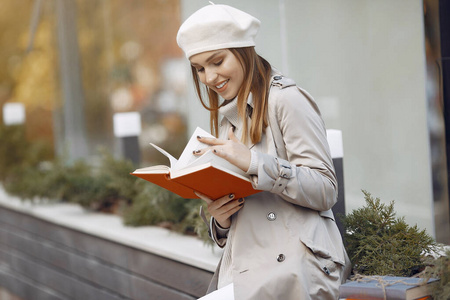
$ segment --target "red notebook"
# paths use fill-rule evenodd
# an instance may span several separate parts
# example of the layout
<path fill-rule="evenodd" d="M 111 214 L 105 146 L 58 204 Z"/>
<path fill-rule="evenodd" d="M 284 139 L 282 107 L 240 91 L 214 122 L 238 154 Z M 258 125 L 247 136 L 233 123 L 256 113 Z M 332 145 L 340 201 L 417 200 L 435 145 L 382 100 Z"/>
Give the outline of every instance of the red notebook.
<path fill-rule="evenodd" d="M 170 159 L 170 167 L 165 165 L 161 165 L 138 169 L 131 174 L 158 185 L 184 198 L 198 198 L 193 191 L 197 191 L 212 199 L 216 199 L 225 195 L 233 193 L 236 198 L 242 198 L 261 191 L 254 189 L 248 175 L 237 167 L 220 157 L 209 151 L 198 157 L 193 155 L 193 151 L 203 148 L 208 146 L 197 141 L 197 136 L 210 137 L 214 137 L 201 128 L 197 128 L 194 132 L 189 141 L 182 154 L 178 160 L 156 145 L 150 144 Z"/>

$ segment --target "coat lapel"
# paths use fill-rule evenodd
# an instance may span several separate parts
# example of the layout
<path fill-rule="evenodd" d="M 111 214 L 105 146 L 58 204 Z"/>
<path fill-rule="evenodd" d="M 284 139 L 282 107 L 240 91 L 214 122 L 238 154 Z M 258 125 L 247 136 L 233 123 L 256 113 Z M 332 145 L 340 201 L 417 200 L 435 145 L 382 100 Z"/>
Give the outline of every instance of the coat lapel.
<path fill-rule="evenodd" d="M 219 136 L 219 138 L 228 139 L 228 130 L 231 125 L 236 129 L 234 131 L 236 136 L 242 141 L 243 126 L 243 122 L 238 114 L 237 101 L 236 99 L 223 106 L 219 108 L 219 113 L 224 116 L 220 123 L 220 127 L 225 127 L 225 130 L 221 131 L 224 132 L 224 136 Z M 253 108 L 253 102 L 252 95 L 250 94 L 247 101 L 247 105 L 251 111 Z M 246 146 L 250 149 L 255 145 L 251 141 L 247 141 Z M 251 118 L 247 116 L 249 125 L 251 122 Z M 248 131 L 247 134 L 248 136 Z"/>

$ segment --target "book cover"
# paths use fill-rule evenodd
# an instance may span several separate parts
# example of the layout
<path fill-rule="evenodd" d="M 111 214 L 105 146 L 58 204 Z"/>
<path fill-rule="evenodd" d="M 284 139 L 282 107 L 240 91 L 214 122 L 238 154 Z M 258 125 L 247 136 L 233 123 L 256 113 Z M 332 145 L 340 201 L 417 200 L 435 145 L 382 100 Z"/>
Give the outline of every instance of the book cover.
<path fill-rule="evenodd" d="M 386 293 L 386 299 L 393 300 L 409 300 L 422 298 L 431 295 L 432 291 L 431 292 L 432 285 L 437 283 L 438 279 L 431 278 L 426 284 L 420 284 L 425 280 L 421 278 L 400 277 L 390 276 L 372 276 L 356 281 L 348 282 L 340 286 L 340 298 L 353 299 L 368 299 L 370 300 L 385 299 L 384 289 Z"/>
<path fill-rule="evenodd" d="M 161 148 L 153 144 L 150 144 L 167 157 L 170 162 L 170 166 L 161 165 L 138 169 L 131 174 L 158 185 L 184 198 L 198 198 L 194 193 L 195 190 L 213 199 L 232 193 L 238 198 L 245 197 L 260 191 L 254 190 L 248 175 L 237 167 L 220 157 L 209 151 L 197 158 L 192 152 L 208 146 L 198 141 L 197 136 L 210 137 L 214 137 L 202 129 L 198 127 L 194 132 L 178 160 Z"/>

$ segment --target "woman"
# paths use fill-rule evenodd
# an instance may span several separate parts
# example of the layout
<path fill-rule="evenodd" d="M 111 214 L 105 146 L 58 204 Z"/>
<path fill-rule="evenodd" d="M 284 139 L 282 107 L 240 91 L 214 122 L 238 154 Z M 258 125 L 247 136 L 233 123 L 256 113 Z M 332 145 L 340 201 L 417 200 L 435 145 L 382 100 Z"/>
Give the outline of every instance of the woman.
<path fill-rule="evenodd" d="M 243 199 L 235 199 L 233 193 L 214 200 L 198 194 L 208 205 L 208 210 L 211 215 L 210 230 L 212 238 L 220 247 L 224 247 L 224 253 L 207 292 L 233 285 L 235 299 L 337 299 L 339 286 L 347 277 L 350 265 L 331 210 L 337 199 L 337 183 L 326 137 L 326 132 L 318 109 L 310 95 L 296 86 L 294 82 L 275 71 L 267 61 L 255 53 L 254 40 L 260 24 L 259 20 L 241 11 L 227 5 L 209 5 L 192 14 L 180 27 L 176 40 L 191 63 L 195 86 L 201 102 L 210 112 L 211 130 L 219 139 L 198 137 L 200 141 L 210 146 L 196 154 L 200 155 L 208 149 L 239 167 L 251 177 L 254 188 L 263 191 Z"/>

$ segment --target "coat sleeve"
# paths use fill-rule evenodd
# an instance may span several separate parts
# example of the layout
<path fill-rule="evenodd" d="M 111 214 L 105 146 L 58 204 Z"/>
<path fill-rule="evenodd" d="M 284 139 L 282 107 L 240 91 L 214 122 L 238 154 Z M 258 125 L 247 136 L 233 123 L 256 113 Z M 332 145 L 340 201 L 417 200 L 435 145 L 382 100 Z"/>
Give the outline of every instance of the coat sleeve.
<path fill-rule="evenodd" d="M 252 154 L 253 164 L 257 166 L 257 174 L 252 175 L 255 189 L 267 191 L 280 195 L 285 200 L 297 205 L 320 211 L 325 211 L 329 209 L 337 202 L 337 182 L 327 140 L 325 127 L 316 104 L 313 100 L 306 96 L 295 86 L 283 88 L 274 87 L 269 99 L 272 109 L 271 113 L 275 113 L 280 132 L 271 132 L 275 134 L 281 134 L 288 159 L 284 159 L 268 154 L 254 151 Z"/>
<path fill-rule="evenodd" d="M 227 241 L 228 235 L 230 229 L 225 229 L 221 227 L 220 226 L 217 222 L 214 217 L 211 217 L 210 223 L 209 225 L 210 231 L 210 235 L 213 241 L 221 248 L 225 246 Z"/>

